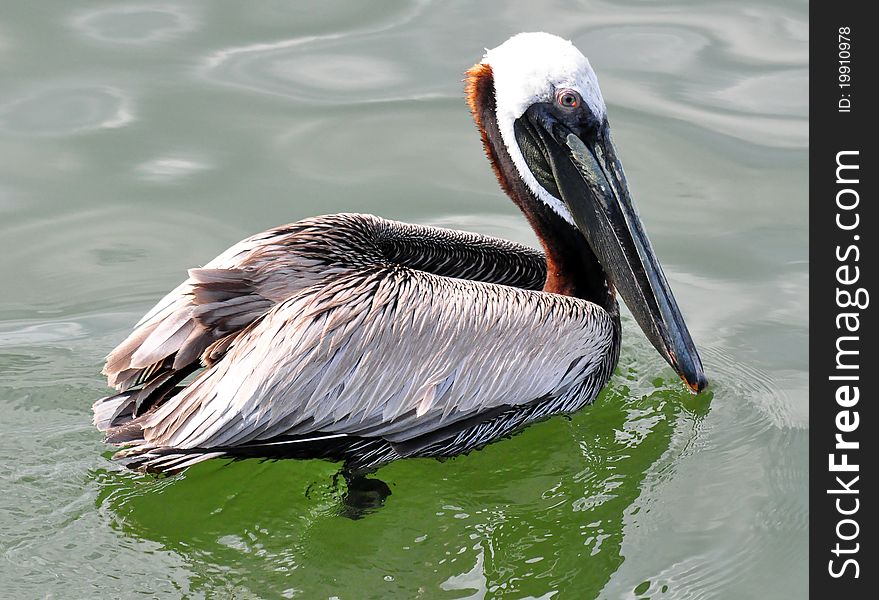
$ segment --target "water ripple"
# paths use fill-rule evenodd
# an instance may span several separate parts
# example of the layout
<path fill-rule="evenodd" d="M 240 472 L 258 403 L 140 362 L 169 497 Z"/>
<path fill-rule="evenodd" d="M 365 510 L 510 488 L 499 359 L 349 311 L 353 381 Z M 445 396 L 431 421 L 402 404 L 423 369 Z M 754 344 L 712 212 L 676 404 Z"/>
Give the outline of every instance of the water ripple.
<path fill-rule="evenodd" d="M 10 329 L 8 322 L 0 324 L 0 348 L 35 345 L 42 345 L 85 338 L 89 333 L 78 323 L 72 322 L 59 322 L 51 323 L 37 322 L 24 325 L 15 323 Z"/>
<path fill-rule="evenodd" d="M 89 39 L 102 43 L 143 46 L 159 43 L 196 29 L 196 20 L 190 12 L 179 6 L 167 5 L 123 5 L 103 8 L 78 14 L 71 21 L 71 25 Z"/>
<path fill-rule="evenodd" d="M 194 264 L 202 264 L 224 248 L 222 240 L 239 239 L 241 232 L 208 216 L 165 208 L 148 210 L 132 206 L 116 206 L 61 215 L 8 228 L 3 232 L 7 250 L 3 257 L 5 273 L 22 280 L 5 306 L 9 318 L 33 318 L 47 310 L 55 314 L 79 314 L 99 306 L 103 310 L 120 307 L 144 309 L 174 283 L 185 278 L 185 269 Z"/>
<path fill-rule="evenodd" d="M 277 95 L 296 100 L 324 105 L 381 102 L 418 98 L 434 98 L 443 95 L 436 89 L 411 90 L 407 86 L 415 74 L 404 68 L 403 61 L 396 61 L 375 52 L 382 47 L 376 43 L 375 36 L 407 24 L 419 15 L 428 3 L 423 0 L 415 3 L 413 8 L 378 25 L 357 30 L 299 37 L 271 42 L 263 42 L 218 50 L 203 59 L 201 70 L 205 77 L 214 82 L 240 87 L 252 92 Z"/>
<path fill-rule="evenodd" d="M 131 98 L 122 90 L 106 85 L 69 84 L 40 90 L 26 95 L 0 106 L 0 130 L 14 134 L 33 136 L 61 136 L 94 130 L 120 128 L 132 122 L 134 118 Z"/>
<path fill-rule="evenodd" d="M 713 42 L 704 31 L 669 25 L 658 25 L 652 24 L 619 25 L 591 29 L 584 37 L 588 39 L 588 50 L 590 61 L 601 71 L 608 69 L 622 69 L 652 73 L 681 73 L 696 66 L 695 61 L 700 53 Z M 626 48 L 627 52 L 620 52 L 621 48 Z"/>
<path fill-rule="evenodd" d="M 808 115 L 808 69 L 791 69 L 775 71 L 765 74 L 759 74 L 741 78 L 728 85 L 689 93 L 694 103 L 735 111 L 764 115 L 773 114 L 787 118 L 805 119 Z"/>
<path fill-rule="evenodd" d="M 178 181 L 196 173 L 208 170 L 212 168 L 209 163 L 199 158 L 188 156 L 168 156 L 153 159 L 140 164 L 135 167 L 135 171 L 140 178 L 149 181 L 160 183 L 170 183 Z"/>
<path fill-rule="evenodd" d="M 778 66 L 800 66 L 805 64 L 807 59 L 808 30 L 807 23 L 800 11 L 794 12 L 778 6 L 752 5 L 737 11 L 731 11 L 724 7 L 706 8 L 697 11 L 679 10 L 669 10 L 665 3 L 657 7 L 645 7 L 639 3 L 635 6 L 625 7 L 605 2 L 594 2 L 594 14 L 590 15 L 583 38 L 586 48 L 592 48 L 589 38 L 594 28 L 610 27 L 685 28 L 700 32 L 704 36 L 716 41 L 717 50 L 728 60 L 755 65 Z"/>
<path fill-rule="evenodd" d="M 712 384 L 717 393 L 725 397 L 749 400 L 758 411 L 754 420 L 764 424 L 753 429 L 752 435 L 757 436 L 769 425 L 780 428 L 800 428 L 806 424 L 798 420 L 793 399 L 786 387 L 781 385 L 768 373 L 719 345 L 707 345 L 702 348 L 703 358 L 712 380 Z"/>
<path fill-rule="evenodd" d="M 607 101 L 661 117 L 683 120 L 729 136 L 764 146 L 786 148 L 805 148 L 807 144 L 807 75 L 804 51 L 807 41 L 803 22 L 777 7 L 749 7 L 737 14 L 691 13 L 639 6 L 635 8 L 620 7 L 616 10 L 602 10 L 603 16 L 592 20 L 573 35 L 574 40 L 587 54 L 599 72 Z"/>

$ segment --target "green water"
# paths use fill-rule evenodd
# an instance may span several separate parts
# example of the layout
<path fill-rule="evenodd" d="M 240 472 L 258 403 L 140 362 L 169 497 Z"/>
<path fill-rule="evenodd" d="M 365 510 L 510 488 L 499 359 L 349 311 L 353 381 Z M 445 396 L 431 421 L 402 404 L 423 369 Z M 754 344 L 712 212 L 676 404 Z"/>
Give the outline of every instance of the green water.
<path fill-rule="evenodd" d="M 644 598 L 805 598 L 807 547 L 807 6 L 805 2 L 660 1 L 596 2 L 197 2 L 3 2 L 0 8 L 0 597 L 16 598 Z M 632 192 L 702 354 L 711 393 L 691 397 L 629 319 L 618 373 L 596 403 L 569 419 L 555 418 L 474 454 L 448 461 L 414 460 L 395 463 L 377 474 L 393 489 L 385 508 L 358 521 L 338 516 L 342 490 L 332 485 L 337 466 L 323 462 L 209 462 L 176 477 L 160 479 L 120 471 L 90 424 L 90 403 L 107 392 L 99 373 L 103 357 L 157 298 L 227 246 L 253 232 L 315 214 L 343 211 L 369 212 L 396 219 L 473 230 L 534 244 L 533 234 L 494 181 L 461 96 L 462 72 L 513 32 L 541 29 L 571 38 L 590 58 L 598 74 Z"/>

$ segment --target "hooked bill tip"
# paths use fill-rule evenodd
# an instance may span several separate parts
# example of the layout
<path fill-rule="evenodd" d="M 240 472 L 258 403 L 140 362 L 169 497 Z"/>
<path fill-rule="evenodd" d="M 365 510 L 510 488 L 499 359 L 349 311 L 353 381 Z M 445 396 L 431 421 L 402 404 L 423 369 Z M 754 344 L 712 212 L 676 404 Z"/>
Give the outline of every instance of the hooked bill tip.
<path fill-rule="evenodd" d="M 692 393 L 697 394 L 705 389 L 708 384 L 707 378 L 700 372 L 696 377 L 691 380 L 684 375 L 680 375 L 681 378 Z"/>

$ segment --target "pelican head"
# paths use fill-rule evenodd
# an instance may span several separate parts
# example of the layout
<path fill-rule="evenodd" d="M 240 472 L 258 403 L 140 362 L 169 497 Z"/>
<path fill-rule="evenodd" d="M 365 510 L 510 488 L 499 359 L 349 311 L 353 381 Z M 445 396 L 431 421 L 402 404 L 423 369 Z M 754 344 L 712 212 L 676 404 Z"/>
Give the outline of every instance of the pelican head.
<path fill-rule="evenodd" d="M 635 209 L 618 155 L 611 137 L 606 108 L 596 76 L 586 57 L 570 42 L 546 33 L 521 33 L 486 53 L 482 61 L 467 72 L 467 97 L 489 158 L 504 189 L 524 212 L 544 245 L 548 264 L 547 291 L 577 295 L 615 309 L 617 289 L 648 339 L 693 391 L 700 391 L 707 384 L 700 358 L 664 274 Z"/>

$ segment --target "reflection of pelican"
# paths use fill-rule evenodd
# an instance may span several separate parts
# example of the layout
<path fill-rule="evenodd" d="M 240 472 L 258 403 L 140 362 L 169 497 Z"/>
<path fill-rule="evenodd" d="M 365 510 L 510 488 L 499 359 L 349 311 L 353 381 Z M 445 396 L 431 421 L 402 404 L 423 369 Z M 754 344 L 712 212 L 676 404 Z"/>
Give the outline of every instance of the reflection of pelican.
<path fill-rule="evenodd" d="M 112 443 L 128 446 L 116 456 L 148 470 L 177 470 L 215 455 L 321 457 L 344 460 L 349 472 L 363 471 L 402 457 L 454 455 L 481 446 L 547 415 L 574 411 L 592 401 L 610 377 L 619 355 L 620 328 L 617 289 L 651 342 L 694 391 L 706 386 L 701 362 L 662 271 L 632 205 L 623 171 L 610 137 L 605 105 L 589 62 L 570 43 L 544 33 L 517 35 L 493 50 L 467 73 L 467 97 L 487 153 L 502 187 L 525 214 L 542 243 L 545 254 L 506 241 L 463 232 L 393 222 L 367 215 L 343 214 L 311 218 L 249 237 L 198 270 L 156 305 L 109 356 L 104 372 L 120 393 L 95 403 L 95 422 Z M 177 385 L 200 366 L 206 367 L 188 386 Z"/>

